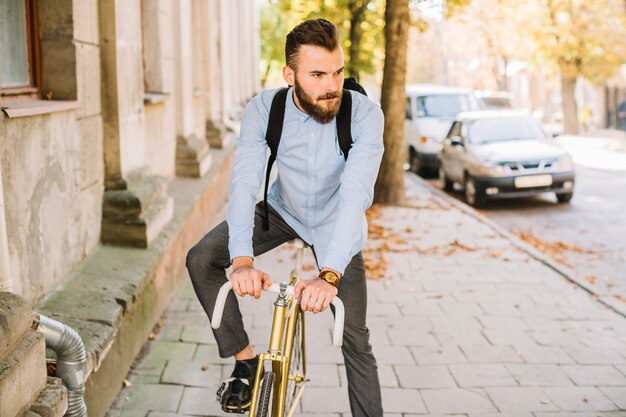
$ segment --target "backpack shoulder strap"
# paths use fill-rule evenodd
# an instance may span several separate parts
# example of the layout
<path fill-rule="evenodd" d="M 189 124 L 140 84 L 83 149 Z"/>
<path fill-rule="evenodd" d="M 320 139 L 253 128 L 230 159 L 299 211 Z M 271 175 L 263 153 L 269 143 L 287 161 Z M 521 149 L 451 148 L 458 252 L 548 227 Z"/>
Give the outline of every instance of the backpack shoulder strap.
<path fill-rule="evenodd" d="M 352 99 L 350 90 L 344 89 L 340 106 L 336 119 L 336 124 L 339 144 L 345 160 L 347 160 L 349 151 L 352 146 L 353 142 L 351 134 Z"/>
<path fill-rule="evenodd" d="M 272 101 L 268 119 L 268 124 L 265 138 L 270 151 L 270 155 L 267 166 L 264 193 L 264 211 L 263 228 L 265 231 L 269 230 L 269 216 L 267 198 L 271 170 L 277 154 L 282 132 L 285 112 L 285 108 L 288 88 L 281 88 L 275 95 Z"/>

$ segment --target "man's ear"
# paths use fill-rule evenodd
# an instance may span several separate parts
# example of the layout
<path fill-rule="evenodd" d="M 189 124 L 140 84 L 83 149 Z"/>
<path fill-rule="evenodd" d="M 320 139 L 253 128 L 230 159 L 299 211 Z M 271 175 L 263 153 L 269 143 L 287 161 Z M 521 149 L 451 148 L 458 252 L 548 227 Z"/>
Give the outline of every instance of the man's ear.
<path fill-rule="evenodd" d="M 289 86 L 294 86 L 295 76 L 294 70 L 287 66 L 283 66 L 283 77 L 286 82 Z"/>

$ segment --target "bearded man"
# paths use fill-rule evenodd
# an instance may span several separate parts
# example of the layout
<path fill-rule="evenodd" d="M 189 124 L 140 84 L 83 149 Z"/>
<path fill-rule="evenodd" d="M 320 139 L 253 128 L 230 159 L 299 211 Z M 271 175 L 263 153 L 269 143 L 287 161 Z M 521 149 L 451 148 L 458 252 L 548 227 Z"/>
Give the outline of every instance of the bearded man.
<path fill-rule="evenodd" d="M 345 362 L 351 411 L 354 417 L 382 417 L 381 395 L 376 363 L 370 344 L 366 318 L 367 302 L 365 268 L 361 252 L 367 237 L 366 209 L 372 204 L 374 186 L 383 153 L 383 115 L 380 107 L 364 95 L 344 89 L 344 55 L 337 28 L 325 19 L 313 19 L 300 23 L 286 37 L 283 77 L 290 87 L 287 93 L 282 136 L 276 157 L 278 175 L 268 195 L 268 212 L 269 230 L 263 229 L 264 209 L 255 200 L 263 182 L 268 147 L 265 138 L 271 104 L 277 90 L 264 91 L 252 99 L 245 109 L 234 155 L 227 220 L 210 231 L 187 255 L 187 268 L 199 300 L 210 319 L 219 289 L 229 278 L 236 295 L 260 297 L 261 291 L 272 285 L 269 275 L 255 268 L 253 258 L 295 238 L 302 239 L 312 248 L 320 271 L 319 278 L 301 281 L 295 289 L 303 310 L 318 313 L 325 310 L 336 295 L 342 299 L 345 309 L 345 321 L 342 350 Z M 245 331 L 236 297 L 230 295 L 225 306 L 221 327 L 213 331 L 222 359 L 234 356 L 235 364 L 231 377 L 222 386 L 219 397 L 224 411 L 243 412 L 249 408 L 258 359 Z M 351 122 L 352 146 L 346 159 L 338 142 L 336 119 L 344 93 L 352 96 Z M 228 278 L 225 270 L 232 265 L 233 271 Z"/>

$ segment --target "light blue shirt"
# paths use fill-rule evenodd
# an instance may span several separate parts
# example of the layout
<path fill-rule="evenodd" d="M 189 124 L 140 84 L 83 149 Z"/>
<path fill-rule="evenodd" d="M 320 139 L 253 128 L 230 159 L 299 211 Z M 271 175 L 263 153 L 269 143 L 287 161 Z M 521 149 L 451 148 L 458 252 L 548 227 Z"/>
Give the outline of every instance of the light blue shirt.
<path fill-rule="evenodd" d="M 360 93 L 352 92 L 352 122 L 351 129 L 353 144 L 346 162 L 339 146 L 335 121 L 325 124 L 319 123 L 297 108 L 290 88 L 287 96 L 283 131 L 273 170 L 277 170 L 278 175 L 268 194 L 268 202 L 298 234 L 305 241 L 314 248 L 320 268 L 327 267 L 343 273 L 349 262 L 363 247 L 367 238 L 366 210 L 372 203 L 374 187 L 383 153 L 383 114 L 379 106 Z M 269 90 L 259 93 L 245 108 L 234 157 L 230 188 L 230 203 L 227 218 L 229 229 L 229 248 L 231 260 L 239 256 L 253 257 L 252 238 L 256 198 L 263 183 L 268 156 L 265 136 L 272 99 L 277 90 Z"/>

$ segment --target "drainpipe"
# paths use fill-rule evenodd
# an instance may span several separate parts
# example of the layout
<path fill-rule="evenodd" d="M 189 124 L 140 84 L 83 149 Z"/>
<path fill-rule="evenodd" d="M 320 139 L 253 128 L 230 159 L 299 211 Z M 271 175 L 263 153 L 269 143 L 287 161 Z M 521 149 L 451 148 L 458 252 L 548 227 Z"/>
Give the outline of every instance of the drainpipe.
<path fill-rule="evenodd" d="M 86 356 L 84 345 L 78 333 L 70 327 L 62 323 L 55 320 L 39 314 L 35 314 L 33 325 L 33 330 L 39 330 L 45 337 L 46 347 L 56 352 L 57 356 L 57 362 L 55 376 L 61 378 L 68 391 L 68 409 L 64 417 L 87 417 L 87 410 L 83 395 L 85 390 Z"/>
<path fill-rule="evenodd" d="M 2 180 L 2 165 L 0 160 L 0 292 L 13 292 L 13 281 L 10 272 L 9 263 L 8 242 L 6 224 L 4 200 Z"/>

